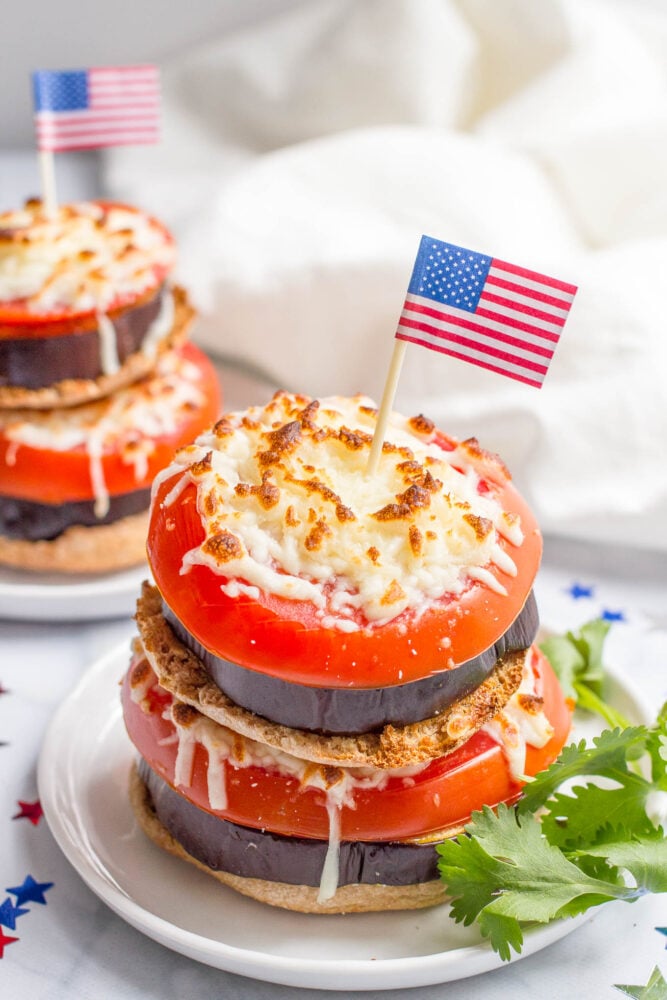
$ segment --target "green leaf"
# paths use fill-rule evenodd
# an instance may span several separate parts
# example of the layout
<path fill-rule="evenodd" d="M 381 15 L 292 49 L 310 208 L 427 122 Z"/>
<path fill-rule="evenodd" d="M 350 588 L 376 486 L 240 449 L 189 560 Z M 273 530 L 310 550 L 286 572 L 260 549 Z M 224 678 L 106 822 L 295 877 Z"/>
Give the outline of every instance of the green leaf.
<path fill-rule="evenodd" d="M 565 781 L 585 775 L 606 777 L 623 782 L 628 774 L 627 757 L 633 749 L 645 747 L 648 736 L 647 727 L 637 726 L 623 729 L 607 730 L 593 740 L 593 745 L 589 747 L 584 740 L 565 747 L 556 761 L 547 769 L 539 773 L 524 789 L 517 807 L 522 814 L 539 810 Z"/>
<path fill-rule="evenodd" d="M 590 907 L 612 899 L 632 900 L 638 896 L 636 889 L 618 883 L 617 879 L 607 880 L 592 877 L 545 839 L 539 821 L 533 816 L 518 816 L 517 810 L 501 804 L 495 814 L 488 806 L 480 813 L 475 813 L 466 830 L 469 835 L 438 845 L 440 875 L 447 884 L 452 916 L 456 921 L 468 924 L 477 919 L 482 933 L 503 958 L 509 958 L 511 948 L 519 952 L 522 942 L 521 923 L 546 923 L 559 917 L 574 916 Z"/>
<path fill-rule="evenodd" d="M 667 731 L 667 701 L 662 705 L 657 717 L 656 724 L 656 728 L 665 732 Z"/>
<path fill-rule="evenodd" d="M 646 812 L 646 802 L 652 786 L 646 781 L 633 774 L 628 774 L 623 784 L 613 788 L 605 788 L 590 784 L 572 788 L 568 794 L 557 793 L 548 801 L 542 821 L 543 831 L 550 843 L 566 849 L 573 849 L 579 846 L 596 843 L 600 834 L 606 827 L 630 829 L 636 834 L 643 832 L 650 835 L 654 828 Z"/>
<path fill-rule="evenodd" d="M 646 986 L 636 985 L 637 986 L 615 984 L 616 989 L 635 1000 L 667 1000 L 667 984 L 659 968 L 656 966 Z"/>
<path fill-rule="evenodd" d="M 568 632 L 564 635 L 547 637 L 540 646 L 558 677 L 565 696 L 571 698 L 578 707 L 601 715 L 610 727 L 627 726 L 629 721 L 603 699 L 603 683 L 605 674 L 603 662 L 603 647 L 610 628 L 610 623 L 602 619 L 596 619 L 581 626 L 578 632 Z"/>
<path fill-rule="evenodd" d="M 575 681 L 574 686 L 576 704 L 578 708 L 601 716 L 610 728 L 626 728 L 629 724 L 625 716 L 611 705 L 606 702 L 591 688 L 581 681 Z"/>
<path fill-rule="evenodd" d="M 626 885 L 626 879 L 623 873 L 617 868 L 610 866 L 604 856 L 597 857 L 579 852 L 576 856 L 577 865 L 590 877 L 610 882 L 616 885 Z M 567 857 L 572 857 L 569 853 Z"/>
<path fill-rule="evenodd" d="M 655 785 L 662 790 L 667 790 L 667 702 L 662 707 L 658 716 L 657 725 L 650 733 L 648 747 L 652 765 L 652 779 Z"/>
<path fill-rule="evenodd" d="M 603 655 L 603 647 L 610 628 L 610 623 L 602 619 L 596 619 L 581 626 L 578 634 L 567 633 L 580 653 L 585 663 L 585 669 L 579 678 L 591 687 L 598 686 L 597 693 L 601 694 L 600 686 L 604 676 Z"/>
<path fill-rule="evenodd" d="M 557 761 L 526 783 L 520 801 L 513 808 L 501 803 L 495 812 L 487 806 L 473 815 L 464 835 L 438 845 L 440 875 L 448 886 L 452 918 L 467 925 L 477 920 L 481 932 L 505 961 L 523 948 L 523 926 L 574 916 L 610 899 L 632 902 L 648 891 L 667 892 L 667 842 L 662 828 L 653 825 L 650 814 L 660 815 L 667 790 L 667 703 L 661 709 L 656 727 L 631 726 L 601 698 L 603 674 L 602 649 L 610 624 L 597 620 L 584 625 L 578 634 L 549 638 L 542 647 L 560 678 L 563 689 L 584 708 L 601 714 L 612 727 L 594 739 L 590 746 L 584 741 L 565 747 Z M 634 996 L 665 1000 L 664 980 L 657 969 L 646 987 L 616 987 Z M 571 784 L 581 778 L 604 779 L 595 783 Z M 568 782 L 568 792 L 559 790 Z"/>
<path fill-rule="evenodd" d="M 574 687 L 575 680 L 585 668 L 585 662 L 582 655 L 568 635 L 559 636 L 549 636 L 540 644 L 540 648 L 549 661 L 560 682 L 564 695 L 576 702 L 577 694 Z"/>
<path fill-rule="evenodd" d="M 501 882 L 501 863 L 490 857 L 474 837 L 462 837 L 448 840 L 437 846 L 437 852 L 441 855 L 438 864 L 442 878 L 447 882 L 451 905 L 452 915 L 456 921 L 468 926 L 476 919 L 479 913 L 494 897 L 497 883 Z"/>
<path fill-rule="evenodd" d="M 635 881 L 635 888 L 641 892 L 667 892 L 667 843 L 663 831 L 659 829 L 654 831 L 652 835 L 634 838 L 632 840 L 622 839 L 607 842 L 597 846 L 588 848 L 584 853 L 593 857 L 604 858 L 613 865 L 628 872 Z"/>

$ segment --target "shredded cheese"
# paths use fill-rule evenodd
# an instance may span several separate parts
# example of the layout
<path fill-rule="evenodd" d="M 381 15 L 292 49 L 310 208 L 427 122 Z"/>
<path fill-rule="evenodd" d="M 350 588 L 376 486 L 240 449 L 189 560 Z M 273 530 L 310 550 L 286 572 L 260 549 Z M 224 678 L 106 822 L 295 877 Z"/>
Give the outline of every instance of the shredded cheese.
<path fill-rule="evenodd" d="M 173 503 L 185 481 L 195 483 L 205 540 L 185 555 L 181 572 L 203 563 L 221 576 L 224 592 L 238 592 L 239 583 L 288 598 L 311 601 L 326 624 L 347 631 L 392 620 L 408 608 L 419 613 L 444 594 L 459 595 L 475 580 L 503 595 L 506 591 L 502 578 L 516 575 L 516 567 L 507 547 L 521 545 L 523 538 L 518 518 L 504 511 L 493 488 L 481 483 L 472 452 L 462 443 L 447 451 L 437 443 L 434 426 L 423 417 L 409 419 L 392 413 L 379 466 L 373 477 L 365 473 L 376 417 L 375 407 L 367 397 L 334 397 L 318 401 L 279 392 L 267 406 L 226 414 L 214 428 L 177 453 L 173 464 L 159 476 L 155 486 L 176 473 L 182 474 L 165 504 Z"/>
<path fill-rule="evenodd" d="M 234 732 L 180 702 L 172 700 L 163 710 L 163 718 L 173 725 L 178 744 L 174 772 L 174 786 L 186 789 L 192 785 L 195 748 L 200 745 L 207 754 L 207 793 L 210 809 L 224 811 L 227 806 L 227 769 L 256 767 L 298 782 L 299 790 L 318 789 L 324 793 L 329 826 L 328 847 L 320 881 L 319 900 L 332 898 L 337 888 L 341 809 L 355 809 L 355 792 L 364 789 L 383 789 L 391 778 L 400 777 L 407 786 L 414 783 L 414 776 L 429 766 L 430 761 L 397 769 L 381 769 L 369 767 L 330 767 L 313 763 L 255 741 Z M 145 666 L 131 686 L 131 697 L 147 711 L 153 711 L 150 695 L 157 687 L 163 697 L 167 694 L 158 684 L 156 676 L 145 659 Z M 161 743 L 171 742 L 171 736 Z"/>
<path fill-rule="evenodd" d="M 55 311 L 87 312 L 91 310 L 104 314 L 116 302 L 136 298 L 157 286 L 156 273 L 166 274 L 175 264 L 175 250 L 171 237 L 155 219 L 133 208 L 121 206 L 106 207 L 96 202 L 82 202 L 60 206 L 52 219 L 46 215 L 39 201 L 33 200 L 22 209 L 0 213 L 0 301 L 21 301 L 26 311 L 36 316 Z"/>
<path fill-rule="evenodd" d="M 135 384 L 119 390 L 108 398 L 75 407 L 41 411 L 7 410 L 0 411 L 0 430 L 10 443 L 6 458 L 7 465 L 15 464 L 19 449 L 23 446 L 44 450 L 63 452 L 81 448 L 87 452 L 91 485 L 97 517 L 104 517 L 109 508 L 109 496 L 103 468 L 103 457 L 110 452 L 117 452 L 123 463 L 133 467 L 135 481 L 139 484 L 145 480 L 149 458 L 156 446 L 156 439 L 174 433 L 188 411 L 202 406 L 205 400 L 200 369 L 174 352 L 167 352 L 159 358 L 154 374 Z"/>

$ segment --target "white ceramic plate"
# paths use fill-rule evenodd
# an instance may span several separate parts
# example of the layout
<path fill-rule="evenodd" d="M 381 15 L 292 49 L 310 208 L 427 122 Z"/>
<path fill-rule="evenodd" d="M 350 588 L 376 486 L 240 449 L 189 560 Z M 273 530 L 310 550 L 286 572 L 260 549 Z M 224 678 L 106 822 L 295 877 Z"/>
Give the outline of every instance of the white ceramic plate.
<path fill-rule="evenodd" d="M 474 929 L 454 924 L 445 906 L 401 913 L 308 916 L 279 910 L 243 897 L 155 847 L 137 827 L 127 799 L 128 774 L 134 755 L 122 722 L 118 682 L 128 666 L 127 643 L 91 667 L 55 715 L 42 748 L 38 774 L 40 796 L 46 819 L 60 848 L 90 888 L 123 919 L 164 946 L 214 967 L 262 980 L 294 986 L 342 990 L 396 989 L 446 982 L 494 969 L 504 964 Z M 559 922 L 527 933 L 522 958 L 541 949 L 574 930 L 582 918 Z M 636 696 L 616 679 L 612 693 L 613 702 L 633 721 L 644 721 L 647 713 Z"/>
<path fill-rule="evenodd" d="M 0 618 L 27 621 L 85 621 L 125 617 L 133 614 L 141 582 L 149 576 L 147 564 L 114 573 L 90 575 L 39 574 L 5 568 L 0 568 Z"/>

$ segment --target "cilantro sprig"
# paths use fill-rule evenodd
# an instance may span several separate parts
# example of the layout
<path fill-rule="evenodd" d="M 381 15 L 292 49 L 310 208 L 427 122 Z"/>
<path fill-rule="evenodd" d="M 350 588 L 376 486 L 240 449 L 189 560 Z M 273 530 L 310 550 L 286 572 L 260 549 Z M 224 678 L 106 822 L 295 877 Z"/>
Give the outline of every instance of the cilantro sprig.
<path fill-rule="evenodd" d="M 611 623 L 602 619 L 595 619 L 581 626 L 578 632 L 569 631 L 563 635 L 551 635 L 541 642 L 540 647 L 546 656 L 558 678 L 565 696 L 570 699 L 580 708 L 600 715 L 611 728 L 629 726 L 628 720 L 604 699 L 604 686 L 605 672 L 603 660 L 603 648 Z"/>
<path fill-rule="evenodd" d="M 495 812 L 489 807 L 474 813 L 462 836 L 438 845 L 440 875 L 448 887 L 452 918 L 467 925 L 477 921 L 481 932 L 505 961 L 523 948 L 523 927 L 579 914 L 609 900 L 634 901 L 647 892 L 667 892 L 667 841 L 661 825 L 667 817 L 667 706 L 662 707 L 655 727 L 635 726 L 604 731 L 589 747 L 583 741 L 566 747 L 557 761 L 526 785 L 522 799 L 513 807 L 501 804 Z M 590 778 L 605 779 L 603 785 L 587 783 Z"/>

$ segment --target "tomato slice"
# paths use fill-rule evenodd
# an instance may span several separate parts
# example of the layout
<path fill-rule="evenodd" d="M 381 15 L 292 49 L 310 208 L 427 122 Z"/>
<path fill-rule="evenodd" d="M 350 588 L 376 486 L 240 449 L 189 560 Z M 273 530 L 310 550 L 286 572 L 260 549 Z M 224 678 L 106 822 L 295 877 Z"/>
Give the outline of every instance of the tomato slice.
<path fill-rule="evenodd" d="M 27 299 L 0 300 L 0 339 L 60 336 L 96 327 L 96 309 L 80 310 L 65 308 L 39 313 L 29 310 Z M 171 265 L 157 262 L 150 267 L 152 279 L 139 294 L 127 293 L 117 295 L 104 312 L 113 315 L 122 310 L 152 297 L 172 269 Z M 160 233 L 166 246 L 174 248 L 174 238 L 167 228 L 157 219 L 133 207 L 122 203 L 97 199 L 93 203 L 107 210 L 115 208 L 141 215 Z"/>
<path fill-rule="evenodd" d="M 245 592 L 230 598 L 220 588 L 227 580 L 204 565 L 195 565 L 184 575 L 180 574 L 184 554 L 202 542 L 204 535 L 196 505 L 196 488 L 190 484 L 166 507 L 162 503 L 179 478 L 175 475 L 159 485 L 152 511 L 148 540 L 148 553 L 154 579 L 166 603 L 193 636 L 210 652 L 242 666 L 303 685 L 335 687 L 380 687 L 409 682 L 466 662 L 492 645 L 503 635 L 522 609 L 533 584 L 541 556 L 542 542 L 537 524 L 525 501 L 507 479 L 495 488 L 498 501 L 506 511 L 520 515 L 525 540 L 517 547 L 502 539 L 500 543 L 516 564 L 517 575 L 502 577 L 507 594 L 500 594 L 479 583 L 471 583 L 463 594 L 454 598 L 446 595 L 418 616 L 408 610 L 388 623 L 351 632 L 324 627 L 310 601 L 292 600 L 261 591 L 256 599 Z"/>
<path fill-rule="evenodd" d="M 340 810 L 342 840 L 383 841 L 420 837 L 464 824 L 475 809 L 516 799 L 522 786 L 511 777 L 503 749 L 481 730 L 457 750 L 430 763 L 425 769 L 407 778 L 391 776 L 383 788 L 354 789 L 352 806 L 344 804 Z M 187 799 L 206 812 L 245 826 L 266 829 L 276 833 L 327 840 L 330 831 L 324 791 L 301 786 L 297 778 L 258 766 L 236 767 L 222 760 L 227 800 L 225 809 L 211 809 L 207 784 L 208 754 L 199 742 L 195 744 L 191 785 L 175 787 L 175 770 L 178 746 L 173 723 L 163 718 L 163 710 L 171 697 L 158 686 L 150 690 L 148 711 L 132 699 L 129 670 L 122 687 L 123 712 L 130 739 L 152 769 Z M 544 698 L 544 711 L 555 732 L 544 748 L 527 747 L 525 774 L 532 776 L 549 765 L 558 755 L 570 731 L 571 713 L 553 671 L 543 655 L 533 647 L 531 663 L 536 677 L 536 693 Z"/>
<path fill-rule="evenodd" d="M 12 302 L 0 302 L 0 340 L 10 341 L 31 339 L 38 340 L 61 337 L 66 337 L 97 330 L 99 326 L 99 320 L 96 312 L 50 312 L 42 315 L 26 311 L 26 300 L 16 300 Z M 140 295 L 119 295 L 105 313 L 111 320 L 117 320 L 120 314 L 130 309 L 137 308 L 150 302 L 156 295 L 167 274 L 167 269 L 155 265 L 152 270 L 155 276 L 155 284 Z M 76 350 L 76 342 L 71 349 Z"/>
<path fill-rule="evenodd" d="M 83 444 L 64 450 L 13 441 L 6 431 L 11 417 L 0 413 L 0 496 L 54 504 L 94 499 L 90 453 Z M 216 419 L 220 405 L 217 375 L 209 359 L 193 343 L 187 343 L 178 349 L 177 356 L 183 362 L 196 367 L 196 384 L 201 389 L 202 403 L 199 407 L 181 407 L 173 432 L 157 436 L 134 427 L 133 432 L 146 456 L 145 465 L 138 477 L 133 463 L 123 460 L 119 442 L 107 444 L 101 458 L 101 470 L 108 494 L 116 495 L 146 488 L 161 469 L 168 465 L 176 449 L 188 442 Z M 85 405 L 103 419 L 113 404 L 113 399 Z M 141 381 L 140 386 L 150 385 L 150 377 Z M 29 419 L 23 411 L 19 416 L 20 421 Z M 137 389 L 130 387 L 121 391 L 131 393 Z"/>

